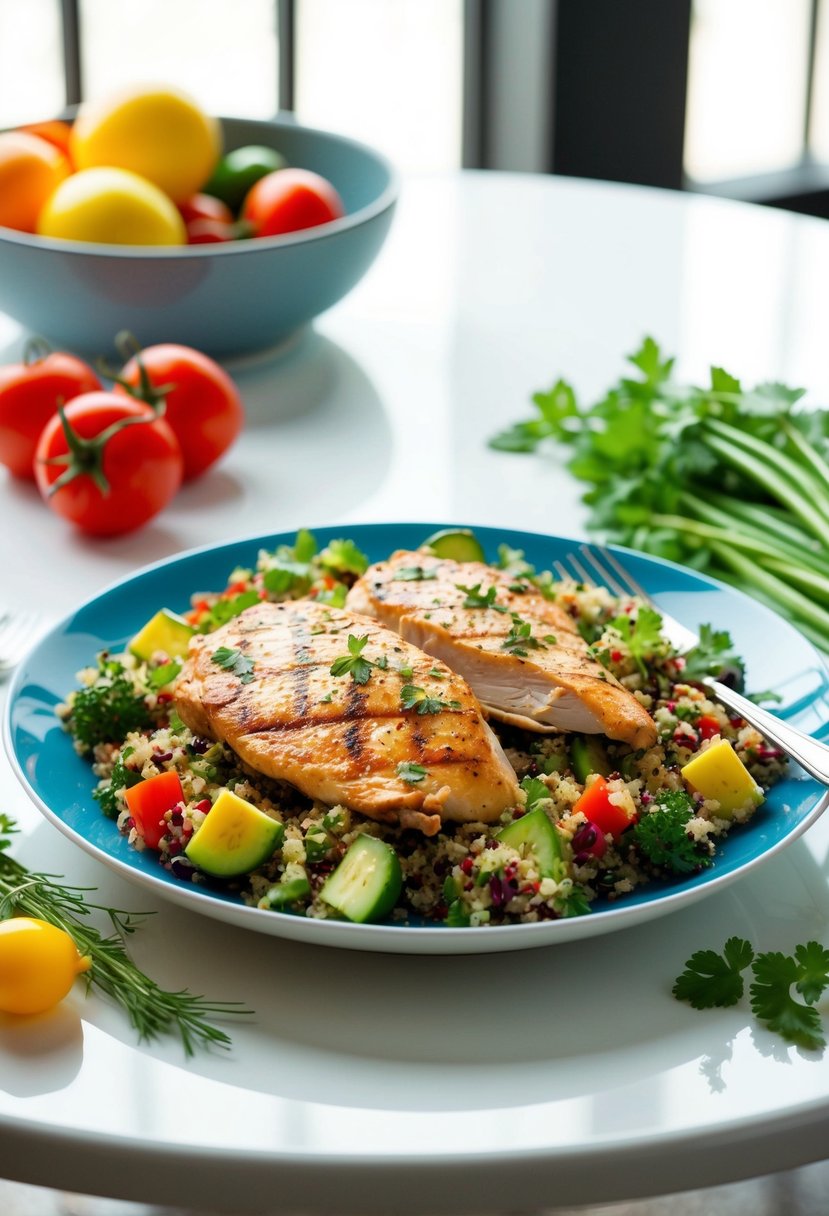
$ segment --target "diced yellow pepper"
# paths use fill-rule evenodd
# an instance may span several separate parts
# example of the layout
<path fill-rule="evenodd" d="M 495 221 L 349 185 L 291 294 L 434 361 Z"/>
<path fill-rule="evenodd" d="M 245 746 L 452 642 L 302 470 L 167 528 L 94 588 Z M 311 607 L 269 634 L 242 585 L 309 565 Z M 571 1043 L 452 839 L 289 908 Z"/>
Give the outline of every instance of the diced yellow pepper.
<path fill-rule="evenodd" d="M 191 839 L 185 850 L 187 857 L 208 874 L 229 877 L 246 873 L 267 861 L 282 842 L 284 835 L 283 825 L 228 789 L 222 789 L 206 818 Z"/>
<path fill-rule="evenodd" d="M 719 817 L 729 820 L 735 812 L 763 803 L 763 793 L 728 740 L 722 739 L 697 755 L 682 768 L 682 776 L 690 787 L 708 800 L 716 800 L 719 804 Z"/>
<path fill-rule="evenodd" d="M 182 617 L 165 608 L 154 615 L 133 638 L 129 644 L 129 650 L 140 659 L 147 661 L 158 651 L 164 652 L 169 658 L 181 658 L 186 656 L 190 639 L 195 632 L 194 628 Z"/>

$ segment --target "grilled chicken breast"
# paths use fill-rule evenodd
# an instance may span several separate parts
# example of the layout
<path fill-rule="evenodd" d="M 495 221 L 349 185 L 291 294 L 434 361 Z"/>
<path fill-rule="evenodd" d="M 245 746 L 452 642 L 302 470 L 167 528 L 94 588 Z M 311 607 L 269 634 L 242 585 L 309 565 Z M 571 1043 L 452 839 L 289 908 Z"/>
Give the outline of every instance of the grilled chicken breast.
<path fill-rule="evenodd" d="M 304 794 L 332 805 L 342 803 L 373 819 L 415 828 L 430 836 L 439 830 L 442 820 L 492 822 L 521 800 L 516 776 L 483 716 L 477 699 L 461 676 L 372 620 L 308 600 L 252 606 L 216 632 L 192 638 L 189 655 L 173 689 L 176 708 L 184 723 L 198 734 L 227 742 L 247 765 L 262 773 L 291 783 Z"/>
<path fill-rule="evenodd" d="M 419 552 L 398 551 L 389 560 L 372 565 L 348 593 L 347 608 L 375 618 L 464 677 L 492 717 L 530 730 L 598 733 L 641 749 L 657 742 L 656 726 L 644 706 L 592 656 L 568 613 L 528 583 L 477 562 L 458 563 Z"/>

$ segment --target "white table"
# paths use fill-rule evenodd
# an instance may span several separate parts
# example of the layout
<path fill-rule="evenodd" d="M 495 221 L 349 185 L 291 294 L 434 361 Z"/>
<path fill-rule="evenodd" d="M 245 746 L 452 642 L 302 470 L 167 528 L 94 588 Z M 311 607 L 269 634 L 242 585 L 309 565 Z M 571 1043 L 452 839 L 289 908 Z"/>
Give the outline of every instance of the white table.
<path fill-rule="evenodd" d="M 118 1010 L 75 993 L 54 1016 L 21 1026 L 0 1020 L 0 1176 L 87 1193 L 232 1211 L 490 1212 L 608 1201 L 711 1185 L 824 1158 L 829 1128 L 829 1060 L 799 1052 L 752 1028 L 745 1010 L 698 1013 L 672 999 L 669 986 L 690 952 L 733 931 L 783 950 L 811 936 L 829 943 L 829 823 L 820 823 L 766 867 L 682 914 L 591 942 L 510 955 L 457 958 L 411 958 L 336 952 L 246 933 L 148 898 L 69 843 L 32 808 L 0 757 L 2 805 L 24 829 L 14 851 L 25 863 L 98 888 L 101 902 L 158 912 L 133 943 L 136 960 L 162 984 L 242 1001 L 257 1011 L 250 1025 L 232 1026 L 234 1050 L 185 1061 L 177 1042 L 139 1046 Z M 219 468 L 184 491 L 164 514 L 135 536 L 103 542 L 84 540 L 43 507 L 32 488 L 0 479 L 3 601 L 40 602 L 56 617 L 143 563 L 212 541 L 331 522 L 421 519 L 490 523 L 579 536 L 585 528 L 579 492 L 554 459 L 514 457 L 489 451 L 485 441 L 499 426 L 530 413 L 529 394 L 564 373 L 586 397 L 606 387 L 647 332 L 678 356 L 679 375 L 701 380 L 711 362 L 724 365 L 748 383 L 771 377 L 808 386 L 814 400 L 829 401 L 829 367 L 825 359 L 829 232 L 821 222 L 715 201 L 632 188 L 506 175 L 467 175 L 406 182 L 393 233 L 377 264 L 352 295 L 285 350 L 229 363 L 247 401 L 247 431 Z M 14 323 L 0 316 L 0 357 L 17 357 L 23 341 Z"/>

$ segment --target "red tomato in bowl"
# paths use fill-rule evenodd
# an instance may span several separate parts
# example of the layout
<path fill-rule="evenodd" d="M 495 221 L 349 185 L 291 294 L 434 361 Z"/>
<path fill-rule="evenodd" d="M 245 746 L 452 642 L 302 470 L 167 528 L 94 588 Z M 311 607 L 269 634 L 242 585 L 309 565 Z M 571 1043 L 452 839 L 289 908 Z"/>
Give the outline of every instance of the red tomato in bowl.
<path fill-rule="evenodd" d="M 50 508 L 89 535 L 112 536 L 129 532 L 145 524 L 167 505 L 181 485 L 183 464 L 181 451 L 173 431 L 150 407 L 112 392 L 91 392 L 75 398 L 62 410 L 72 438 L 67 436 L 60 414 L 48 421 L 38 441 L 34 464 L 38 488 Z M 57 458 L 71 457 L 69 461 L 50 463 Z"/>
<path fill-rule="evenodd" d="M 222 201 L 210 195 L 198 193 L 178 204 L 178 208 L 186 225 L 197 220 L 216 220 L 230 225 L 233 221 L 234 217 L 228 206 Z"/>
<path fill-rule="evenodd" d="M 293 168 L 274 170 L 256 182 L 246 196 L 240 217 L 250 225 L 254 236 L 261 237 L 284 234 L 324 224 L 342 217 L 345 211 L 341 198 L 331 183 L 321 176 L 308 170 Z"/>
<path fill-rule="evenodd" d="M 49 419 L 56 415 L 58 406 L 78 396 L 101 388 L 101 382 L 95 373 L 85 362 L 67 353 L 49 351 L 45 344 L 37 340 L 28 344 L 24 354 L 23 362 L 0 367 L 0 460 L 15 477 L 34 479 L 33 459 L 40 434 Z"/>
<path fill-rule="evenodd" d="M 153 407 L 164 400 L 164 418 L 179 440 L 184 463 L 184 480 L 190 480 L 201 474 L 223 455 L 239 434 L 244 421 L 244 410 L 239 392 L 229 375 L 213 360 L 199 351 L 178 344 L 159 344 L 145 349 L 131 358 L 121 370 L 115 391 L 142 400 Z"/>

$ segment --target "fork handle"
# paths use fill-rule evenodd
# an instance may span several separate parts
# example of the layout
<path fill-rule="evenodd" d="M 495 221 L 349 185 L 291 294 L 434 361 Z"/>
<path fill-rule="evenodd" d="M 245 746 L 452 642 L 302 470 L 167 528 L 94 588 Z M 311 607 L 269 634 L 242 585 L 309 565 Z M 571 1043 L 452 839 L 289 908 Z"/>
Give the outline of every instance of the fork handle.
<path fill-rule="evenodd" d="M 790 725 L 719 681 L 706 680 L 705 684 L 710 688 L 715 698 L 728 708 L 734 710 L 772 742 L 778 746 L 821 784 L 829 787 L 829 746 Z"/>

